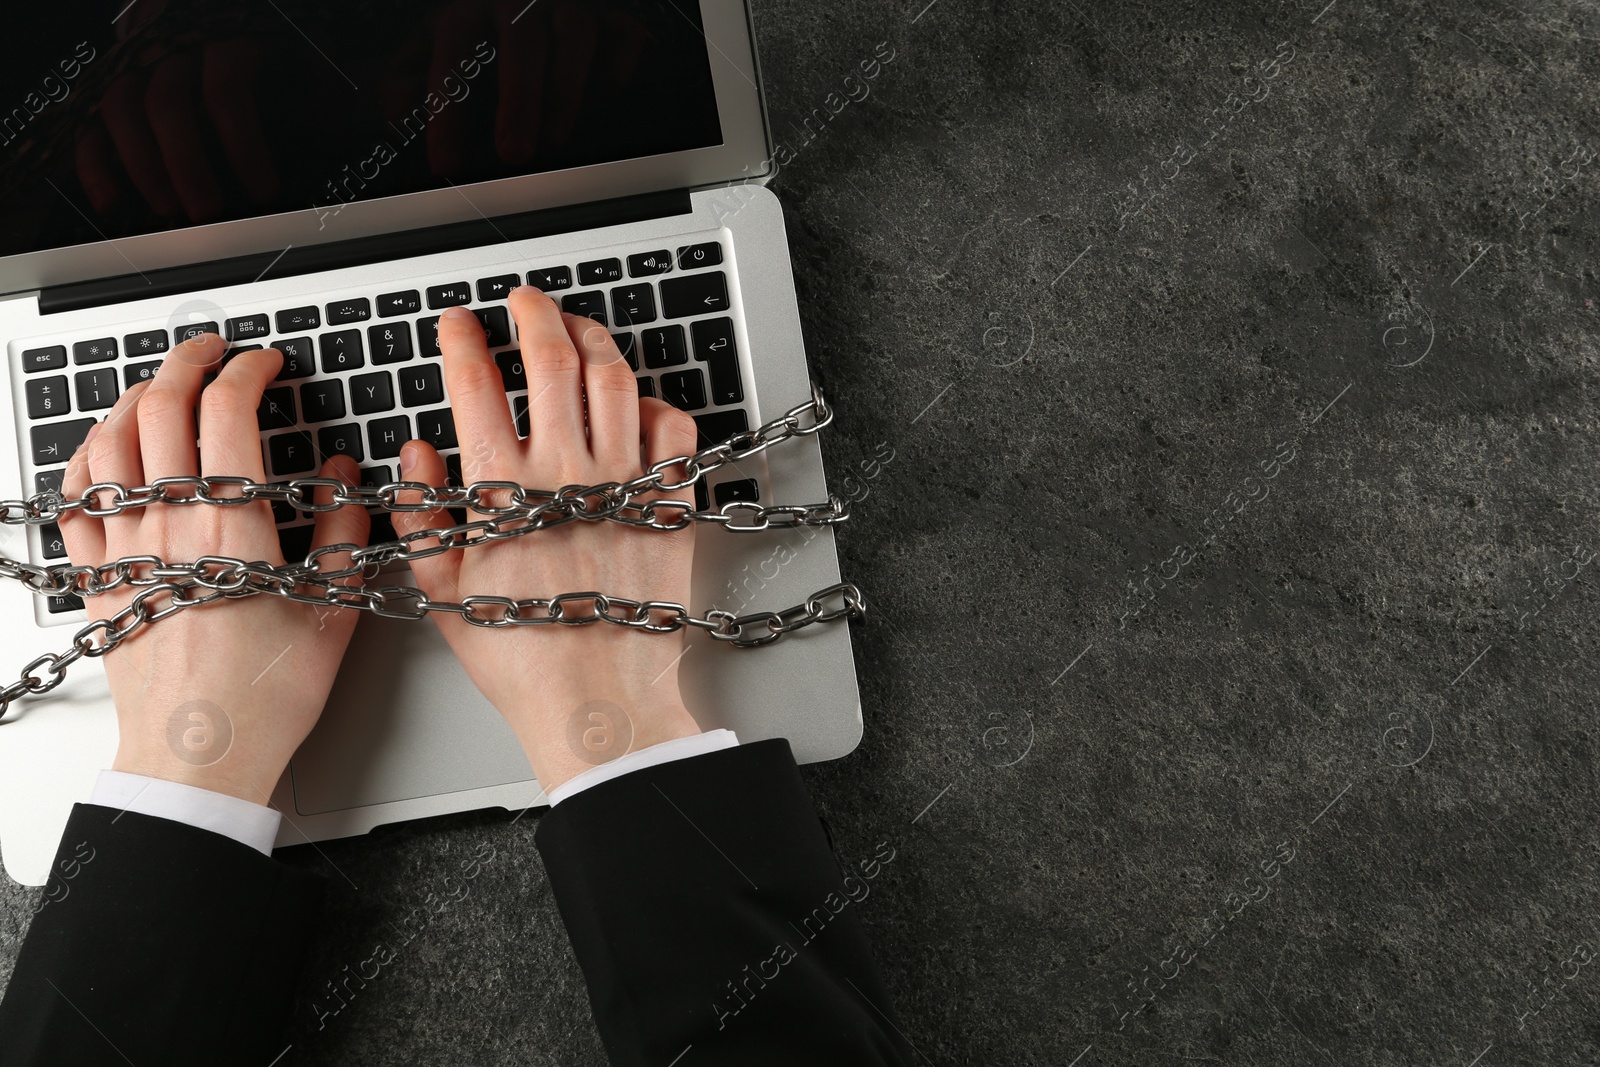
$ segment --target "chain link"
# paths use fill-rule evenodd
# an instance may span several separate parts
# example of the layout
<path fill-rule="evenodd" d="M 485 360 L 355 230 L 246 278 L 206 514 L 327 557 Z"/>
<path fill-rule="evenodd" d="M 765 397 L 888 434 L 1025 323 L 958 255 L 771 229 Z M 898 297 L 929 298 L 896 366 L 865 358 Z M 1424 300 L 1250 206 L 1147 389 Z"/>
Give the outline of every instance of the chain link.
<path fill-rule="evenodd" d="M 71 565 L 41 566 L 0 556 L 0 579 L 14 579 L 36 595 L 97 597 L 126 586 L 139 590 L 124 609 L 79 629 L 66 652 L 44 654 L 24 667 L 18 680 L 0 688 L 0 716 L 19 697 L 44 695 L 64 681 L 66 669 L 81 658 L 104 656 L 144 627 L 188 608 L 220 600 L 264 594 L 329 609 L 348 608 L 391 619 L 422 620 L 430 614 L 456 614 L 471 626 L 494 628 L 605 623 L 651 633 L 669 633 L 694 626 L 737 648 L 759 647 L 807 625 L 866 615 L 865 599 L 859 587 L 845 581 L 816 591 L 801 606 L 742 615 L 715 608 L 699 619 L 680 603 L 639 601 L 594 591 L 564 593 L 551 599 L 474 595 L 457 602 L 432 601 L 422 589 L 407 585 L 367 586 L 380 568 L 517 537 L 574 521 L 613 521 L 662 532 L 686 529 L 691 522 L 709 522 L 735 533 L 839 524 L 850 517 L 842 499 L 831 493 L 827 503 L 783 506 L 731 500 L 714 511 L 700 511 L 687 501 L 663 498 L 636 504 L 633 499 L 647 492 L 680 492 L 725 465 L 746 459 L 781 441 L 814 434 L 832 422 L 833 412 L 813 382 L 812 399 L 753 430 L 745 430 L 695 453 L 663 460 L 628 482 L 538 490 L 501 480 L 440 487 L 412 482 L 352 487 L 333 479 L 307 478 L 268 484 L 237 476 L 168 477 L 131 489 L 116 483 L 95 483 L 70 500 L 51 490 L 20 500 L 0 501 L 0 525 L 41 525 L 76 511 L 101 518 L 152 505 L 239 507 L 260 501 L 281 502 L 301 511 L 322 512 L 349 505 L 397 513 L 467 508 L 489 517 L 403 535 L 395 540 L 362 546 L 346 543 L 313 548 L 302 562 L 281 565 L 208 555 L 189 563 L 168 562 L 155 555 L 127 556 L 95 566 Z M 684 480 L 670 483 L 666 471 L 681 463 Z M 417 502 L 400 503 L 402 493 L 419 493 Z M 327 490 L 329 502 L 316 503 L 317 490 Z"/>

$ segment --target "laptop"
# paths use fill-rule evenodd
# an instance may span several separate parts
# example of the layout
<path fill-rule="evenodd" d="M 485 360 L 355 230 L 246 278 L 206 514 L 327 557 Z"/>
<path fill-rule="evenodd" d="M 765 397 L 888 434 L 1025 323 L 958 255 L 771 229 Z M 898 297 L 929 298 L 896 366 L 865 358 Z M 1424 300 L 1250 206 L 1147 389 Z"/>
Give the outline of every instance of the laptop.
<path fill-rule="evenodd" d="M 439 367 L 434 324 L 441 308 L 466 302 L 483 320 L 515 413 L 527 390 L 505 301 L 514 285 L 531 283 L 608 326 L 636 370 L 641 388 L 693 413 L 705 444 L 769 420 L 812 397 L 781 208 L 765 185 L 775 170 L 748 10 L 742 0 L 633 0 L 367 4 L 219 3 L 199 8 L 144 0 L 107 22 L 100 5 L 28 6 L 10 12 L 0 83 L 0 409 L 13 425 L 0 435 L 0 497 L 14 500 L 60 484 L 65 461 L 122 390 L 153 373 L 171 346 L 199 329 L 285 352 L 277 405 L 260 420 L 268 480 L 308 476 L 319 452 L 346 451 L 372 483 L 396 480 L 398 444 L 415 435 L 434 441 L 460 472 L 447 401 L 406 391 Z M 362 834 L 384 824 L 482 808 L 524 809 L 546 801 L 512 732 L 465 675 L 432 624 L 363 615 L 323 717 L 275 790 L 283 846 Z M 760 648 L 740 649 L 690 628 L 679 667 L 684 699 L 704 728 L 731 727 L 743 741 L 786 736 L 803 763 L 841 757 L 858 744 L 863 724 L 847 625 L 813 625 Z M 0 725 L 0 857 L 14 881 L 43 885 L 72 804 L 84 800 L 116 750 L 116 722 L 101 664 L 82 660 L 48 696 L 17 702 Z M 700 524 L 690 611 L 782 609 L 840 580 L 832 526 L 738 534 Z M 698 504 L 826 502 L 828 494 L 817 436 L 800 437 L 718 471 L 696 489 Z M 0 582 L 0 677 L 10 678 L 38 654 L 63 650 L 88 616 L 76 598 L 40 598 Z M 0 529 L 0 553 L 42 565 L 66 559 L 58 528 Z M 310 515 L 278 509 L 285 558 L 300 559 L 309 541 Z"/>

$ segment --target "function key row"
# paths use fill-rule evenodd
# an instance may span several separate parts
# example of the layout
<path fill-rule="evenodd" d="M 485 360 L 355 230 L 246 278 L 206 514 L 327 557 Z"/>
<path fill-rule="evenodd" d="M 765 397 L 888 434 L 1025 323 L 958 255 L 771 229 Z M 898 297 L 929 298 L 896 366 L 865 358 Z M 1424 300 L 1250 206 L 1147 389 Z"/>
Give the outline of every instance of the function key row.
<path fill-rule="evenodd" d="M 125 354 L 129 357 L 155 355 L 202 333 L 219 334 L 234 343 L 263 339 L 272 333 L 285 334 L 368 321 L 375 315 L 372 300 L 362 297 L 277 311 L 270 321 L 265 313 L 180 325 L 170 331 L 155 330 L 123 335 L 120 349 L 115 336 L 76 342 L 71 347 L 71 361 L 79 366 L 112 361 Z M 663 315 L 669 318 L 725 310 L 728 306 L 725 277 L 721 271 L 661 282 Z M 616 324 L 627 325 L 655 319 L 654 295 L 648 284 L 612 290 Z M 465 280 L 426 288 L 426 303 L 429 311 L 467 304 L 473 300 L 473 288 Z M 716 241 L 680 247 L 675 258 L 679 270 L 694 270 L 723 263 L 722 248 Z M 674 257 L 665 249 L 627 256 L 627 277 L 638 278 L 668 273 L 673 269 Z M 23 370 L 29 373 L 63 369 L 69 365 L 66 345 L 56 345 L 27 350 L 22 355 Z M 377 296 L 377 316 L 388 319 L 422 311 L 423 297 L 416 289 Z M 622 261 L 611 258 L 579 263 L 576 277 L 583 286 L 620 281 L 624 275 Z M 531 270 L 525 282 L 547 293 L 572 288 L 575 275 L 566 265 Z M 475 290 L 479 303 L 503 300 L 522 282 L 516 274 L 479 279 Z M 575 294 L 566 300 L 582 299 L 565 309 L 606 322 L 603 294 Z"/>

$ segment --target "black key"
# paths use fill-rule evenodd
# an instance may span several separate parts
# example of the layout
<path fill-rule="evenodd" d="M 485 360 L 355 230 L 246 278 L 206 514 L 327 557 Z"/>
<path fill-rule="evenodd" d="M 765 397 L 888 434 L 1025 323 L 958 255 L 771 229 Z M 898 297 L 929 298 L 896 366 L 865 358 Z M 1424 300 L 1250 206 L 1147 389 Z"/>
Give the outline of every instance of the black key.
<path fill-rule="evenodd" d="M 365 321 L 372 317 L 371 301 L 364 297 L 348 299 L 327 304 L 325 309 L 327 325 L 342 325 Z"/>
<path fill-rule="evenodd" d="M 508 308 L 497 306 L 473 310 L 485 332 L 487 346 L 491 348 L 502 347 L 511 344 Z"/>
<path fill-rule="evenodd" d="M 313 344 L 310 336 L 279 340 L 276 346 L 284 356 L 284 364 L 275 378 L 281 381 L 308 377 L 314 373 Z"/>
<path fill-rule="evenodd" d="M 65 422 L 53 422 L 30 427 L 30 441 L 34 466 L 45 466 L 62 463 L 70 458 L 85 438 L 89 430 L 97 422 L 93 417 Z"/>
<path fill-rule="evenodd" d="M 437 358 L 441 356 L 438 338 L 438 316 L 421 318 L 417 322 L 418 345 L 424 358 Z"/>
<path fill-rule="evenodd" d="M 423 364 L 398 372 L 401 404 L 405 407 L 416 407 L 428 404 L 436 404 L 444 401 L 444 391 L 440 367 L 436 364 Z"/>
<path fill-rule="evenodd" d="M 283 501 L 272 501 L 271 506 L 275 524 L 280 524 L 294 521 L 298 517 L 296 510 Z"/>
<path fill-rule="evenodd" d="M 399 415 L 371 421 L 367 427 L 370 454 L 373 459 L 392 459 L 398 457 L 403 444 L 412 438 L 409 416 Z"/>
<path fill-rule="evenodd" d="M 123 371 L 125 388 L 130 388 L 140 382 L 152 379 L 158 371 L 162 361 L 157 360 L 148 362 L 124 365 Z"/>
<path fill-rule="evenodd" d="M 267 440 L 272 474 L 285 475 L 312 471 L 319 467 L 310 434 L 303 430 L 273 436 Z"/>
<path fill-rule="evenodd" d="M 65 375 L 36 379 L 30 379 L 25 382 L 28 412 L 31 418 L 39 419 L 67 413 L 71 410 L 67 390 L 67 380 Z"/>
<path fill-rule="evenodd" d="M 398 534 L 394 527 L 391 515 L 381 511 L 375 511 L 370 514 L 368 544 L 376 544 L 390 542 L 398 540 Z"/>
<path fill-rule="evenodd" d="M 653 287 L 649 282 L 634 285 L 620 286 L 611 290 L 612 306 L 616 325 L 620 327 L 647 323 L 653 321 L 657 318 Z"/>
<path fill-rule="evenodd" d="M 665 317 L 674 318 L 728 310 L 730 306 L 725 274 L 721 270 L 663 280 L 660 284 L 662 308 Z"/>
<path fill-rule="evenodd" d="M 53 595 L 46 597 L 48 614 L 58 614 L 85 609 L 82 598 L 72 594 L 63 595 Z"/>
<path fill-rule="evenodd" d="M 758 483 L 753 479 L 741 479 L 719 484 L 714 489 L 715 500 L 718 506 L 734 500 L 754 502 L 760 501 Z"/>
<path fill-rule="evenodd" d="M 220 335 L 220 330 L 216 321 L 205 321 L 207 322 L 194 323 L 174 328 L 173 333 L 174 343 L 182 343 L 194 337 L 207 333 Z"/>
<path fill-rule="evenodd" d="M 464 485 L 461 456 L 458 452 L 444 457 L 447 472 L 446 477 L 446 485 L 460 486 Z M 451 509 L 453 514 L 455 509 Z"/>
<path fill-rule="evenodd" d="M 710 377 L 710 388 L 712 403 L 719 405 L 737 404 L 744 399 L 737 358 L 732 353 L 723 352 L 709 359 L 705 365 Z"/>
<path fill-rule="evenodd" d="M 67 364 L 67 355 L 65 346 L 53 346 L 23 351 L 21 360 L 24 371 L 30 373 L 39 371 L 65 368 Z"/>
<path fill-rule="evenodd" d="M 368 337 L 371 353 L 371 360 L 374 365 L 380 365 L 402 362 L 412 359 L 414 355 L 409 325 L 403 322 L 368 327 Z"/>
<path fill-rule="evenodd" d="M 672 257 L 666 249 L 657 251 L 630 255 L 627 260 L 630 277 L 643 277 L 666 273 L 672 269 Z"/>
<path fill-rule="evenodd" d="M 265 390 L 257 411 L 258 429 L 264 431 L 268 430 L 293 428 L 296 422 L 294 392 L 293 387 L 283 386 Z"/>
<path fill-rule="evenodd" d="M 356 415 L 366 415 L 393 409 L 395 405 L 393 395 L 393 380 L 390 372 L 385 371 L 354 376 L 350 381 L 352 413 Z"/>
<path fill-rule="evenodd" d="M 430 287 L 427 290 L 427 301 L 429 310 L 437 310 L 470 303 L 472 299 L 471 289 L 465 281 Z"/>
<path fill-rule="evenodd" d="M 318 443 L 324 457 L 336 454 L 346 455 L 358 463 L 364 459 L 361 438 L 361 426 L 355 422 L 336 426 L 323 428 L 318 431 Z"/>
<path fill-rule="evenodd" d="M 332 421 L 345 417 L 346 411 L 343 384 L 337 379 L 320 379 L 302 385 L 300 389 L 304 420 L 309 423 Z M 352 387 L 357 379 L 352 379 Z"/>
<path fill-rule="evenodd" d="M 716 265 L 722 263 L 722 249 L 718 242 L 710 242 L 683 247 L 678 250 L 678 264 L 680 269 L 688 270 Z"/>
<path fill-rule="evenodd" d="M 417 432 L 418 438 L 431 444 L 438 449 L 446 449 L 458 447 L 452 411 L 448 408 L 442 408 L 417 414 Z"/>
<path fill-rule="evenodd" d="M 377 299 L 378 311 L 379 315 L 385 318 L 415 313 L 421 310 L 421 297 L 417 290 L 405 291 L 380 295 Z"/>
<path fill-rule="evenodd" d="M 570 288 L 573 283 L 572 273 L 566 265 L 532 270 L 527 276 L 527 284 L 535 287 L 546 293 Z"/>
<path fill-rule="evenodd" d="M 264 350 L 264 346 L 259 344 L 248 344 L 231 347 L 223 357 L 220 365 L 224 367 L 236 357 L 239 355 L 247 352 Z"/>
<path fill-rule="evenodd" d="M 662 375 L 660 380 L 661 398 L 674 406 L 686 411 L 698 410 L 707 406 L 704 375 L 697 367 L 686 370 Z"/>
<path fill-rule="evenodd" d="M 302 525 L 278 530 L 280 549 L 286 562 L 291 563 L 302 563 L 311 550 L 315 529 L 314 525 Z"/>
<path fill-rule="evenodd" d="M 63 485 L 65 469 L 59 468 L 53 470 L 41 471 L 35 474 L 35 480 L 36 492 L 53 492 L 60 494 Z"/>
<path fill-rule="evenodd" d="M 500 276 L 478 280 L 477 285 L 478 301 L 485 302 L 506 299 L 511 291 L 521 285 L 521 278 L 515 274 Z"/>
<path fill-rule="evenodd" d="M 521 353 L 516 350 L 495 354 L 494 359 L 499 369 L 507 392 L 527 389 L 527 380 Z"/>
<path fill-rule="evenodd" d="M 636 379 L 638 386 L 638 391 L 641 398 L 646 397 L 656 397 L 656 392 L 654 379 L 648 376 L 641 376 Z"/>
<path fill-rule="evenodd" d="M 114 368 L 104 368 L 98 370 L 79 372 L 74 377 L 74 384 L 77 397 L 77 405 L 80 411 L 98 410 L 112 406 L 118 397 L 117 376 Z"/>
<path fill-rule="evenodd" d="M 699 267 L 715 267 L 722 259 L 722 246 L 715 242 L 708 242 L 703 245 L 688 245 L 678 251 L 678 270 L 693 270 Z"/>
<path fill-rule="evenodd" d="M 129 358 L 166 352 L 169 348 L 169 340 L 164 329 L 126 335 L 123 339 L 123 351 Z"/>
<path fill-rule="evenodd" d="M 386 465 L 373 466 L 360 468 L 360 484 L 367 487 L 376 488 L 394 481 L 393 468 Z M 380 513 L 374 512 L 374 516 Z"/>
<path fill-rule="evenodd" d="M 319 308 L 313 305 L 280 311 L 275 314 L 275 322 L 278 333 L 289 333 L 317 329 L 322 325 Z"/>
<path fill-rule="evenodd" d="M 362 347 L 361 330 L 349 330 L 321 335 L 319 339 L 322 372 L 330 374 L 364 366 L 365 362 Z"/>
<path fill-rule="evenodd" d="M 683 328 L 677 324 L 643 331 L 641 338 L 644 366 L 651 369 L 679 365 L 688 361 Z"/>
<path fill-rule="evenodd" d="M 512 407 L 516 432 L 522 438 L 528 437 L 530 433 L 530 398 L 524 395 L 512 399 Z"/>
<path fill-rule="evenodd" d="M 103 338 L 93 340 L 73 343 L 73 362 L 80 365 L 104 362 L 117 358 L 118 352 L 117 341 L 113 338 Z"/>
<path fill-rule="evenodd" d="M 704 479 L 695 482 L 693 486 L 696 506 L 697 510 L 704 511 L 709 510 L 709 502 L 707 485 Z"/>
<path fill-rule="evenodd" d="M 621 261 L 617 259 L 612 258 L 580 263 L 578 267 L 578 279 L 580 284 L 593 285 L 619 280 L 623 277 Z"/>
<path fill-rule="evenodd" d="M 733 409 L 726 411 L 693 415 L 699 430 L 699 447 L 704 448 L 723 441 L 736 433 L 749 428 L 745 411 L 741 409 Z"/>
<path fill-rule="evenodd" d="M 589 317 L 603 325 L 607 325 L 605 296 L 603 292 L 594 291 L 567 295 L 562 300 L 563 311 L 576 315 Z"/>
<path fill-rule="evenodd" d="M 630 332 L 611 335 L 614 342 L 632 370 L 639 371 L 639 362 L 634 334 Z"/>
<path fill-rule="evenodd" d="M 41 526 L 40 531 L 41 550 L 46 560 L 64 558 L 68 555 L 62 534 L 57 523 L 46 523 Z"/>
<path fill-rule="evenodd" d="M 264 314 L 226 319 L 226 339 L 230 341 L 243 341 L 266 337 L 271 332 L 268 317 Z"/>
<path fill-rule="evenodd" d="M 736 354 L 737 350 L 734 335 L 734 327 L 731 318 L 722 317 L 694 322 L 691 327 L 695 360 L 704 361 L 718 354 Z"/>

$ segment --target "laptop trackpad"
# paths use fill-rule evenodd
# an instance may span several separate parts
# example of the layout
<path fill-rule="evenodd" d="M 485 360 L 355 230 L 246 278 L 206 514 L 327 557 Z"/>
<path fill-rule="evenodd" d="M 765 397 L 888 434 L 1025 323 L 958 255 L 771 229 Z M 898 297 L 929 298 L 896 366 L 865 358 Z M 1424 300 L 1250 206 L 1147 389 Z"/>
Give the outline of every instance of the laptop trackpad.
<path fill-rule="evenodd" d="M 296 811 L 308 815 L 530 780 L 534 776 L 518 741 L 500 714 L 476 689 L 431 621 L 414 622 L 362 616 L 321 720 L 291 762 Z"/>

